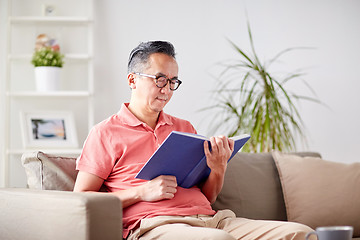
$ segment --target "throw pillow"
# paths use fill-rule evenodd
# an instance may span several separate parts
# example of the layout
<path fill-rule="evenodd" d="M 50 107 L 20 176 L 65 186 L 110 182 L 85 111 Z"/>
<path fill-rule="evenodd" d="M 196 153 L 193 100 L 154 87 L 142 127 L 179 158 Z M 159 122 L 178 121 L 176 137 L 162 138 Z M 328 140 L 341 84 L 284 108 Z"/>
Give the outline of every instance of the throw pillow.
<path fill-rule="evenodd" d="M 65 157 L 57 156 L 46 154 L 42 152 L 33 152 L 29 153 L 22 154 L 22 164 L 25 170 L 27 177 L 27 184 L 29 188 L 45 190 L 53 190 L 72 191 L 74 187 L 76 177 L 78 171 L 75 169 L 76 165 L 76 158 L 70 157 Z"/>
<path fill-rule="evenodd" d="M 277 166 L 283 191 L 288 220 L 304 224 L 314 228 L 321 226 L 348 225 L 354 227 L 354 236 L 360 236 L 360 163 L 347 164 L 323 160 L 319 158 L 307 157 L 301 157 L 277 152 L 273 152 L 273 157 Z"/>

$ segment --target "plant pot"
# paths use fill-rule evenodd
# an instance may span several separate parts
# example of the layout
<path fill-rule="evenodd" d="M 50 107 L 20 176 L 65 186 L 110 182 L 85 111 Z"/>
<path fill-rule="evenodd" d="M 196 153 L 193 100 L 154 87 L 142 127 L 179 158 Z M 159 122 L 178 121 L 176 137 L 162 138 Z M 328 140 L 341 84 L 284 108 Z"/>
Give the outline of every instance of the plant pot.
<path fill-rule="evenodd" d="M 60 67 L 42 66 L 40 67 L 35 67 L 35 73 L 36 87 L 37 91 L 42 92 L 55 91 L 59 91 L 61 87 L 60 75 L 61 69 Z"/>

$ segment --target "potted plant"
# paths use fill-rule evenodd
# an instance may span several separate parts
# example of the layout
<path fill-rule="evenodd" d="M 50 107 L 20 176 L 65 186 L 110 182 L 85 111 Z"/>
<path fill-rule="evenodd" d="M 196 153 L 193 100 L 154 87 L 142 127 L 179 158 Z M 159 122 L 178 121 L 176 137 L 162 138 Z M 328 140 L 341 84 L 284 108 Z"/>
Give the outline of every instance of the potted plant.
<path fill-rule="evenodd" d="M 215 104 L 204 110 L 211 110 L 216 109 L 219 113 L 214 115 L 212 123 L 213 130 L 228 131 L 228 136 L 233 136 L 242 132 L 251 134 L 251 138 L 248 143 L 244 146 L 243 151 L 248 152 L 268 152 L 274 149 L 281 151 L 288 150 L 296 150 L 295 142 L 296 136 L 300 136 L 306 142 L 303 132 L 303 122 L 295 104 L 295 100 L 307 100 L 320 102 L 314 98 L 301 96 L 291 92 L 285 88 L 287 83 L 301 77 L 305 74 L 300 71 L 289 73 L 284 76 L 276 76 L 269 72 L 269 66 L 279 59 L 283 54 L 295 49 L 291 48 L 282 51 L 269 61 L 261 62 L 256 52 L 249 23 L 248 24 L 248 33 L 251 46 L 251 50 L 250 54 L 247 53 L 231 41 L 230 42 L 233 47 L 238 54 L 239 59 L 223 65 L 225 69 L 220 75 L 217 87 L 214 93 Z"/>
<path fill-rule="evenodd" d="M 60 71 L 64 63 L 63 58 L 65 57 L 60 52 L 60 48 L 55 39 L 50 39 L 46 34 L 40 34 L 37 38 L 35 47 L 35 51 L 32 58 L 31 62 L 35 68 L 35 74 L 36 86 L 38 91 L 55 91 L 59 90 L 61 85 L 60 80 Z"/>

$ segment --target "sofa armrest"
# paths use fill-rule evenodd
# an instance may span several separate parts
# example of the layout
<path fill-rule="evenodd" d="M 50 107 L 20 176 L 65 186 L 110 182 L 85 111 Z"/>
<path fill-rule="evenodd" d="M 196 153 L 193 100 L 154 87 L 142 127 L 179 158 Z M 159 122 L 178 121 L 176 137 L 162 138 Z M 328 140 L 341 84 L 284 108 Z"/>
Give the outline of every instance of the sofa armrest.
<path fill-rule="evenodd" d="M 96 239 L 122 239 L 122 212 L 121 201 L 116 197 L 112 195 L 104 193 L 79 193 L 59 191 L 7 188 L 0 188 L 0 238 L 3 239 L 64 239 L 89 240 Z"/>

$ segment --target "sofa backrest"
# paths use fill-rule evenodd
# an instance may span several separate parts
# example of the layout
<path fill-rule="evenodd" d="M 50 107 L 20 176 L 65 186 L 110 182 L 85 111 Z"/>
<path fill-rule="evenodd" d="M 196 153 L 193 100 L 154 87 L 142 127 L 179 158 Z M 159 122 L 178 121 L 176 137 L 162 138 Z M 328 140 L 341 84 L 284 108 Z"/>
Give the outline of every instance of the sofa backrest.
<path fill-rule="evenodd" d="M 252 219 L 275 220 L 287 220 L 286 211 L 279 175 L 271 153 L 243 153 L 239 152 L 231 160 L 228 165 L 224 181 L 224 186 L 213 206 L 214 210 L 227 209 L 231 209 L 239 217 L 243 217 Z M 321 157 L 320 154 L 311 152 L 302 152 L 295 155 Z"/>
<path fill-rule="evenodd" d="M 277 169 L 271 153 L 244 153 L 238 152 L 229 163 L 225 177 L 223 188 L 213 206 L 214 210 L 225 209 L 232 209 L 238 217 L 244 217 L 252 219 L 286 220 L 286 213 L 282 190 Z M 22 157 L 22 161 L 27 177 L 27 183 L 29 188 L 46 190 L 53 190 L 72 191 L 73 189 L 77 173 L 75 169 L 76 162 L 76 158 L 70 157 L 62 157 L 43 153 L 43 152 L 24 153 Z M 298 153 L 296 155 L 320 157 L 319 153 Z"/>

